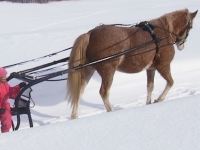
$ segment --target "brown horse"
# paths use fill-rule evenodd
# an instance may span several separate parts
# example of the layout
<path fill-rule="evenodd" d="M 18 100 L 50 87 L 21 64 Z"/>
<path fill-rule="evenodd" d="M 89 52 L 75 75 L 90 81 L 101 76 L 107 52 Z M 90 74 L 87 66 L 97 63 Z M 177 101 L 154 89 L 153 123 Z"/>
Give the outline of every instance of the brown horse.
<path fill-rule="evenodd" d="M 170 68 L 170 64 L 174 56 L 175 52 L 173 44 L 175 44 L 179 50 L 182 50 L 189 32 L 192 27 L 193 21 L 198 11 L 191 13 L 187 9 L 172 12 L 164 15 L 156 19 L 150 20 L 149 24 L 154 27 L 153 32 L 158 38 L 168 37 L 157 43 L 158 47 L 157 49 L 154 42 L 147 43 L 152 40 L 151 34 L 139 27 L 131 26 L 131 27 L 111 25 L 102 25 L 95 28 L 86 33 L 79 36 L 76 40 L 70 55 L 69 68 L 71 68 L 110 56 L 123 52 L 128 49 L 134 48 L 140 45 L 146 45 L 133 51 L 119 56 L 109 60 L 69 72 L 67 84 L 69 100 L 71 102 L 72 110 L 71 119 L 76 118 L 78 113 L 79 99 L 84 90 L 84 89 L 96 69 L 101 77 L 102 81 L 100 90 L 100 94 L 103 100 L 105 107 L 108 112 L 112 110 L 109 100 L 109 91 L 111 87 L 114 75 L 117 70 L 126 73 L 136 73 L 145 69 L 147 73 L 147 99 L 146 104 L 151 104 L 151 97 L 154 85 L 154 76 L 156 69 L 167 83 L 164 90 L 155 102 L 159 102 L 164 100 L 169 90 L 173 84 Z M 142 52 L 135 55 L 133 54 L 135 51 Z"/>

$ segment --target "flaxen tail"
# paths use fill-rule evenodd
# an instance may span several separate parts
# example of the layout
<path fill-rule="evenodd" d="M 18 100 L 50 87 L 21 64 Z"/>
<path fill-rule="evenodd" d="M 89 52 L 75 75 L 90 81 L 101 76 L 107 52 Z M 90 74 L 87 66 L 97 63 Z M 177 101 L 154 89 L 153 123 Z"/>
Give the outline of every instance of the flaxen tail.
<path fill-rule="evenodd" d="M 87 78 L 86 71 L 85 73 L 86 69 L 84 68 L 81 69 L 69 71 L 67 83 L 67 96 L 70 103 L 71 101 L 72 110 L 73 108 L 71 117 L 74 118 L 78 117 L 77 116 L 77 112 L 80 96 L 84 89 L 86 83 Z M 69 66 L 69 68 L 72 68 L 77 66 L 81 64 L 85 64 L 86 62 L 86 50 L 89 43 L 90 34 L 89 33 L 85 33 L 85 34 L 80 35 L 76 40 L 73 46 L 73 48 L 70 55 Z"/>

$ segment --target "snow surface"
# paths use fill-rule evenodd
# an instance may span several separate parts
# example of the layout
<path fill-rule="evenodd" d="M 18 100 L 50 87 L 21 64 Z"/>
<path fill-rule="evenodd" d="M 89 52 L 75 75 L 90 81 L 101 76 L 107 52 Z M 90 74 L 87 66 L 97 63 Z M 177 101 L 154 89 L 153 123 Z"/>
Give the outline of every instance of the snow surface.
<path fill-rule="evenodd" d="M 91 80 L 82 98 L 79 112 L 80 118 L 76 120 L 69 120 L 71 110 L 66 100 L 66 85 L 65 81 L 55 82 L 44 82 L 33 87 L 33 96 L 36 106 L 31 110 L 35 128 L 29 129 L 27 117 L 23 116 L 21 125 L 18 131 L 4 134 L 0 134 L 0 146 L 1 150 L 21 150 L 25 149 L 36 150 L 44 149 L 53 150 L 57 149 L 62 150 L 68 149 L 77 150 L 81 149 L 90 150 L 110 149 L 121 150 L 127 149 L 150 150 L 186 150 L 190 149 L 195 150 L 200 150 L 200 104 L 199 100 L 200 96 L 200 65 L 198 45 L 198 36 L 200 32 L 200 17 L 197 15 L 184 50 L 182 52 L 176 51 L 176 55 L 172 64 L 172 72 L 175 83 L 164 102 L 147 106 L 145 105 L 146 95 L 146 73 L 130 74 L 116 73 L 110 95 L 110 100 L 113 106 L 114 111 L 110 113 L 106 113 L 101 99 L 98 93 L 100 85 L 100 78 L 96 73 Z M 158 0 L 100 0 L 82 0 L 78 1 L 54 2 L 47 4 L 20 4 L 4 2 L 0 2 L 0 19 L 1 17 L 0 40 L 1 50 L 0 65 L 3 66 L 38 57 L 64 49 L 71 46 L 77 36 L 102 23 L 107 24 L 119 23 L 132 24 L 158 17 L 166 13 L 179 9 L 187 8 L 191 11 L 199 10 L 199 0 L 178 0 L 174 1 L 170 0 L 161 2 Z M 32 67 L 32 66 L 67 56 L 69 52 L 52 58 L 11 68 L 7 71 L 11 72 L 17 71 Z M 165 86 L 165 82 L 158 73 L 156 75 L 153 98 L 157 98 Z M 11 84 L 16 84 L 18 81 L 12 81 Z"/>

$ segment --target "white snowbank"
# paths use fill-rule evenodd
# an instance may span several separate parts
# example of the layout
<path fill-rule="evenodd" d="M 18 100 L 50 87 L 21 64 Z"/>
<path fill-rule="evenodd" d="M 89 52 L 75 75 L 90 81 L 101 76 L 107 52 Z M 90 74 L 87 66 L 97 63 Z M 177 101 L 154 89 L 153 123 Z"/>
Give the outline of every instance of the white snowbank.
<path fill-rule="evenodd" d="M 200 147 L 200 102 L 199 100 L 200 96 L 195 96 L 189 98 L 155 104 L 138 108 L 132 108 L 124 110 L 120 110 L 113 112 L 75 120 L 58 123 L 41 127 L 36 127 L 29 130 L 23 130 L 3 135 L 0 136 L 0 146 L 2 150 L 9 150 L 13 149 L 18 150 L 42 150 L 46 149 L 51 150 L 67 150 L 65 149 L 75 150 L 128 150 L 132 149 L 137 150 L 190 150 L 198 150 Z"/>

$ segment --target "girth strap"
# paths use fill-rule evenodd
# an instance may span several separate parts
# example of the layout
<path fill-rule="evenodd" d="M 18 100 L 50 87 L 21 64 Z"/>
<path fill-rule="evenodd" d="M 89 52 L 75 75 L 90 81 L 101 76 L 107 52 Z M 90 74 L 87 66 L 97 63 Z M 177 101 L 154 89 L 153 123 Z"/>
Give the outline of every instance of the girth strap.
<path fill-rule="evenodd" d="M 160 41 L 160 40 L 156 35 L 154 31 L 155 27 L 155 26 L 146 21 L 142 21 L 144 22 L 141 22 L 135 26 L 138 27 L 144 30 L 145 31 L 147 31 L 151 36 L 156 46 L 156 54 L 154 60 L 158 57 L 159 57 L 159 52 L 158 54 L 159 50 L 159 45 L 158 45 Z"/>

